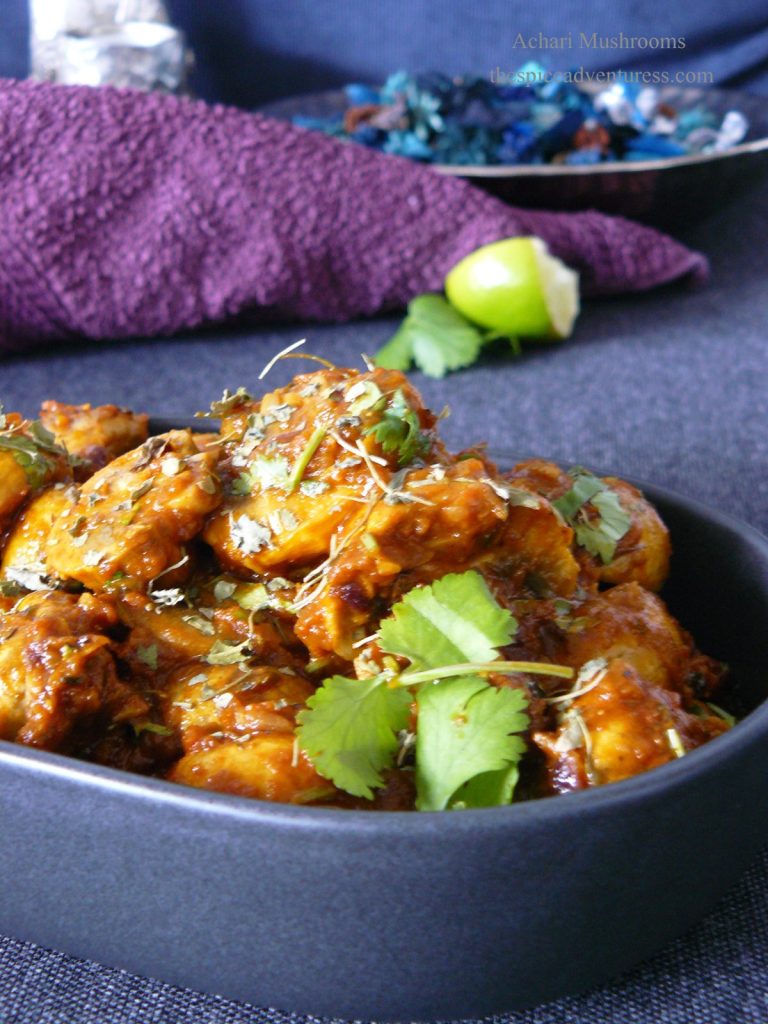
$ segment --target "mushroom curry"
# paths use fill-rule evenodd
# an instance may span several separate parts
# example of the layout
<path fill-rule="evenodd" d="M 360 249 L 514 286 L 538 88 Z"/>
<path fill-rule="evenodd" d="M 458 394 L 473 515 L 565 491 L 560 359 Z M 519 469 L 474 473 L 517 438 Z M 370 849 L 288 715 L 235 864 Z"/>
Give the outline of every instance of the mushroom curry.
<path fill-rule="evenodd" d="M 669 534 L 652 505 L 628 482 L 535 459 L 500 469 L 480 446 L 453 455 L 440 440 L 437 420 L 402 373 L 376 368 L 363 371 L 325 366 L 257 399 L 241 389 L 213 404 L 199 432 L 181 428 L 149 437 L 148 418 L 116 407 L 45 403 L 37 421 L 4 412 L 0 422 L 0 739 L 199 787 L 271 801 L 381 810 L 447 810 L 512 803 L 612 783 L 680 757 L 729 728 L 733 719 L 714 702 L 725 668 L 700 652 L 657 594 L 669 571 Z"/>

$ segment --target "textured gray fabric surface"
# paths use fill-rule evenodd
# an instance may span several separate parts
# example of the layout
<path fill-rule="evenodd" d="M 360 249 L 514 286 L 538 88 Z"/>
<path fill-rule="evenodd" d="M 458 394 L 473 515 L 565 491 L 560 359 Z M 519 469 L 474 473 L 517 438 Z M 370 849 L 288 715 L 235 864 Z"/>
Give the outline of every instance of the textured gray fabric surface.
<path fill-rule="evenodd" d="M 433 408 L 449 403 L 454 411 L 444 426 L 448 441 L 456 447 L 484 438 L 514 454 L 541 454 L 615 470 L 671 487 L 735 514 L 768 533 L 768 279 L 765 256 L 768 221 L 768 188 L 688 232 L 684 240 L 709 254 L 713 269 L 711 284 L 698 292 L 671 288 L 656 293 L 589 304 L 572 341 L 563 346 L 533 350 L 520 359 L 488 360 L 481 366 L 438 382 L 415 377 Z M 705 922 L 644 965 L 595 992 L 501 1019 L 508 1024 L 764 1024 L 768 1018 L 768 857 L 763 858 Z M 205 406 L 227 386 L 257 387 L 257 371 L 276 350 L 308 332 L 299 325 L 278 330 L 232 331 L 162 342 L 145 340 L 63 350 L 0 362 L 0 395 L 8 407 L 32 413 L 42 398 L 132 404 L 161 415 L 182 416 Z M 0 1023 L 5 1024 L 167 1024 L 297 1024 L 299 1019 L 181 991 L 7 940 L 0 942 Z M 311 328 L 308 347 L 337 362 L 354 362 L 362 351 L 371 352 L 389 335 L 395 320 L 380 320 L 337 328 Z M 267 383 L 278 385 L 304 364 L 292 362 L 278 365 Z"/>

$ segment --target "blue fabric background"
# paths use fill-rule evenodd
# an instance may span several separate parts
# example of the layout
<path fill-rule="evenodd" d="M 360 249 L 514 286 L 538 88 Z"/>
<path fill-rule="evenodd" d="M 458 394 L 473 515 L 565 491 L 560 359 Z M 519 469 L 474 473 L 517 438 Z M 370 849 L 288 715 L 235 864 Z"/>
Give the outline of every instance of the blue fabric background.
<path fill-rule="evenodd" d="M 685 36 L 686 49 L 661 51 L 572 49 L 553 53 L 552 67 L 623 68 L 713 71 L 717 85 L 746 88 L 768 94 L 768 9 L 764 0 L 706 0 L 684 4 L 659 4 L 652 0 L 600 0 L 588 4 L 567 0 L 538 5 L 518 0 L 343 0 L 167 0 L 172 20 L 187 30 L 198 59 L 195 87 L 202 97 L 248 106 L 276 97 L 336 86 L 352 80 L 378 81 L 397 68 L 488 74 L 497 64 L 507 71 L 544 52 L 512 48 L 517 32 L 560 36 L 566 32 L 604 35 Z M 0 0 L 0 75 L 22 76 L 27 73 L 27 0 Z"/>

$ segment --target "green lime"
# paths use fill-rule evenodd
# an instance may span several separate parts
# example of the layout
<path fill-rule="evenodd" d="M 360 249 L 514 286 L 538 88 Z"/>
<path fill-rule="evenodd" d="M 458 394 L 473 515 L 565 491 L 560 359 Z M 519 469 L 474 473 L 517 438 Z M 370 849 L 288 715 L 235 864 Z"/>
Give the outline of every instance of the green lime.
<path fill-rule="evenodd" d="M 481 247 L 459 262 L 448 274 L 445 281 L 446 295 L 451 304 L 468 319 L 486 328 L 514 337 L 565 338 L 569 336 L 579 311 L 578 275 L 558 259 L 550 254 L 545 243 L 537 237 L 519 237 L 504 240 Z"/>

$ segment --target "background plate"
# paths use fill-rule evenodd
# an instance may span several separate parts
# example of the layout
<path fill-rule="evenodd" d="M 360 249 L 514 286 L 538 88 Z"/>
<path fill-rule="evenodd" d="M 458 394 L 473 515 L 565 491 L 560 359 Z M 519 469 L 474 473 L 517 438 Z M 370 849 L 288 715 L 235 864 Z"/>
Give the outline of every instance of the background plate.
<path fill-rule="evenodd" d="M 463 177 L 513 206 L 569 211 L 592 209 L 626 216 L 662 228 L 675 227 L 703 218 L 765 178 L 768 173 L 768 105 L 765 98 L 731 90 L 667 88 L 660 89 L 661 97 L 679 110 L 702 105 L 721 116 L 730 109 L 741 110 L 751 123 L 746 141 L 724 153 L 680 157 L 629 163 L 613 162 L 597 165 L 572 167 L 564 165 L 468 166 L 461 167 L 433 165 L 440 173 Z M 260 108 L 261 112 L 288 122 L 296 115 L 324 117 L 339 112 L 348 105 L 343 91 L 329 91 L 285 98 Z"/>

